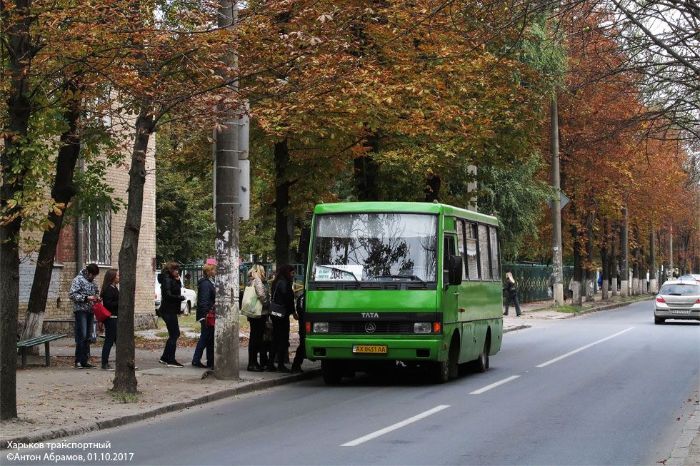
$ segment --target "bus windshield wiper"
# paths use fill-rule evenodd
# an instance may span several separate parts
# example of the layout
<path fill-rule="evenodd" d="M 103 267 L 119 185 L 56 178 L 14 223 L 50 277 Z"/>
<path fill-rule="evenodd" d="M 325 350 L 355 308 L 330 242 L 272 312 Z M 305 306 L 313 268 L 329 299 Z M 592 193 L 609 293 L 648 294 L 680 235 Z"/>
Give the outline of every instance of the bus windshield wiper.
<path fill-rule="evenodd" d="M 407 279 L 419 281 L 422 283 L 426 283 L 425 280 L 424 280 L 419 277 L 415 275 L 407 274 L 392 274 L 388 275 L 379 275 L 372 278 L 380 279 L 385 278 L 390 278 Z"/>
<path fill-rule="evenodd" d="M 360 282 L 359 281 L 353 272 L 337 267 L 326 265 L 318 265 L 318 267 L 321 267 L 348 274 L 352 276 L 355 281 L 356 282 Z"/>

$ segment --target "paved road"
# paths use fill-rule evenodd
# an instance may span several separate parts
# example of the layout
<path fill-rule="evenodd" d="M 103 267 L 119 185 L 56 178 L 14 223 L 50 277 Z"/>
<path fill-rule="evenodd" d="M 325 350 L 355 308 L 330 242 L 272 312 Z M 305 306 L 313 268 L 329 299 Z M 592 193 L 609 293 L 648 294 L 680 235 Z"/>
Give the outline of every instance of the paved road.
<path fill-rule="evenodd" d="M 491 370 L 484 374 L 471 374 L 445 385 L 429 385 L 405 373 L 392 374 L 387 379 L 357 378 L 338 387 L 326 388 L 320 379 L 224 401 L 142 423 L 70 439 L 77 441 L 111 441 L 111 452 L 134 452 L 132 464 L 490 464 L 497 465 L 526 464 L 589 465 L 653 464 L 668 457 L 690 406 L 687 400 L 700 383 L 700 324 L 679 322 L 662 326 L 654 325 L 649 301 L 619 309 L 562 321 L 538 322 L 533 328 L 506 334 L 502 351 L 491 359 Z"/>

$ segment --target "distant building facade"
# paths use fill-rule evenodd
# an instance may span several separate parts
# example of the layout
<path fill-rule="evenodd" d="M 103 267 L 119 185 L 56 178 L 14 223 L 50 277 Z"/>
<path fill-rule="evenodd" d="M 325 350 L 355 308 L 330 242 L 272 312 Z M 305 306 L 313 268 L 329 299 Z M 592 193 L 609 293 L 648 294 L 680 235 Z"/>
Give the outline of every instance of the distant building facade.
<path fill-rule="evenodd" d="M 107 211 L 102 215 L 80 219 L 71 223 L 64 223 L 57 249 L 47 301 L 44 330 L 67 329 L 73 316 L 73 307 L 68 295 L 71 282 L 81 268 L 90 263 L 97 263 L 102 273 L 95 279 L 101 288 L 103 273 L 110 268 L 118 268 L 118 260 L 126 219 L 126 206 L 116 213 Z M 149 150 L 147 158 L 147 174 L 144 192 L 142 219 L 139 239 L 135 304 L 135 324 L 137 328 L 153 327 L 155 323 L 154 302 L 154 289 L 156 265 L 155 209 L 156 195 L 154 150 Z M 19 321 L 24 322 L 34 274 L 37 252 L 24 252 L 21 257 L 19 286 L 20 292 Z M 106 183 L 113 188 L 114 196 L 122 199 L 126 205 L 130 168 L 126 164 L 107 168 Z M 32 236 L 40 240 L 41 236 Z"/>

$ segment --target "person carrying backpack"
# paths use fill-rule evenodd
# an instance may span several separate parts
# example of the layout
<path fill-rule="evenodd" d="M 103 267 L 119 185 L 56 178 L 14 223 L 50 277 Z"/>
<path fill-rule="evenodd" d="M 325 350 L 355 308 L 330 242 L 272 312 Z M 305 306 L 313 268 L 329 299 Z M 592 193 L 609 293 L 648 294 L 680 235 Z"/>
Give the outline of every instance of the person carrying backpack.
<path fill-rule="evenodd" d="M 503 315 L 508 315 L 509 307 L 511 303 L 514 305 L 516 312 L 516 316 L 521 316 L 521 311 L 518 299 L 517 292 L 517 285 L 515 280 L 512 274 L 509 270 L 506 274 L 506 281 L 504 289 L 506 296 L 506 302 L 505 311 Z"/>

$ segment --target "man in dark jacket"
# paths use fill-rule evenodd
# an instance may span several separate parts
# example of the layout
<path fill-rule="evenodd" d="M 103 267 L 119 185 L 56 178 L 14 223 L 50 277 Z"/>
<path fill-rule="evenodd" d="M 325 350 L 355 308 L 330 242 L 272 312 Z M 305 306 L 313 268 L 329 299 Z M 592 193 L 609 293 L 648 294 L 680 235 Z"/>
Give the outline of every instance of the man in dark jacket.
<path fill-rule="evenodd" d="M 204 368 L 204 367 L 213 368 L 214 364 L 214 337 L 215 327 L 209 324 L 206 317 L 209 311 L 214 310 L 216 291 L 213 281 L 216 274 L 216 265 L 212 264 L 208 264 L 203 267 L 203 272 L 204 276 L 198 281 L 197 306 L 196 317 L 200 323 L 201 329 L 200 337 L 195 350 L 192 361 L 192 366 Z M 201 357 L 206 348 L 206 354 L 207 362 L 206 366 L 201 363 Z"/>
<path fill-rule="evenodd" d="M 93 279 L 99 274 L 99 267 L 95 264 L 88 264 L 73 280 L 69 292 L 69 296 L 74 305 L 75 329 L 75 368 L 81 369 L 94 367 L 89 362 L 90 342 L 93 324 L 93 316 L 92 305 L 99 300 L 98 293 L 98 288 Z"/>

